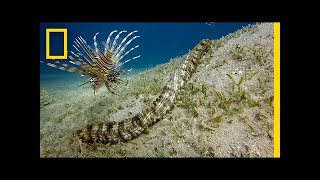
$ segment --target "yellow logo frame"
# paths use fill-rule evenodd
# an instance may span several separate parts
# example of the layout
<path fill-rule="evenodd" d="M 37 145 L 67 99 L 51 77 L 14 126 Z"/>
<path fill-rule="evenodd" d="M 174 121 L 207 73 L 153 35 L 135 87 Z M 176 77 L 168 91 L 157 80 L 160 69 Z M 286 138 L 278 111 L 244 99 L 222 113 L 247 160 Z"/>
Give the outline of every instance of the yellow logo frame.
<path fill-rule="evenodd" d="M 65 28 L 48 28 L 50 29 L 46 29 L 46 59 L 67 59 L 67 29 Z M 50 53 L 50 33 L 52 32 L 59 32 L 64 34 L 64 52 L 62 56 L 53 56 L 55 55 L 51 56 Z"/>

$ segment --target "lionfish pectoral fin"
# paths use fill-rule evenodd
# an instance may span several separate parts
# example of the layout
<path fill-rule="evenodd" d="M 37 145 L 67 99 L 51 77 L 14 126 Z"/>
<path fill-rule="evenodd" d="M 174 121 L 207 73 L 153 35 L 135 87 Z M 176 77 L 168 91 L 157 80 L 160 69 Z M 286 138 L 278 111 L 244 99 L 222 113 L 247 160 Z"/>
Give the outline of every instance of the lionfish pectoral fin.
<path fill-rule="evenodd" d="M 122 85 L 126 86 L 127 85 L 129 81 L 126 79 L 117 78 L 116 83 L 118 85 Z"/>
<path fill-rule="evenodd" d="M 106 82 L 105 85 L 109 91 L 113 94 L 114 94 L 116 93 L 112 90 L 110 85 Z"/>
<path fill-rule="evenodd" d="M 117 84 L 118 85 L 122 85 L 126 86 L 128 84 L 128 80 L 126 79 L 118 79 Z M 124 83 L 124 81 L 125 81 L 125 82 Z"/>
<path fill-rule="evenodd" d="M 83 81 L 85 82 L 78 86 L 78 87 L 82 86 L 90 82 L 90 78 L 89 80 Z"/>
<path fill-rule="evenodd" d="M 104 82 L 100 80 L 101 81 L 96 81 L 92 86 L 94 92 L 94 96 L 98 91 L 101 87 L 102 87 Z"/>
<path fill-rule="evenodd" d="M 48 66 L 49 66 L 53 68 L 59 69 L 63 71 L 67 71 L 72 73 L 76 73 L 82 75 L 83 75 L 83 71 L 82 70 L 75 67 L 69 66 L 68 64 L 64 63 L 61 64 L 60 61 L 56 61 L 54 62 L 53 60 L 53 63 L 47 63 L 40 61 L 40 63 L 45 64 Z M 54 63 L 56 64 L 53 64 Z"/>

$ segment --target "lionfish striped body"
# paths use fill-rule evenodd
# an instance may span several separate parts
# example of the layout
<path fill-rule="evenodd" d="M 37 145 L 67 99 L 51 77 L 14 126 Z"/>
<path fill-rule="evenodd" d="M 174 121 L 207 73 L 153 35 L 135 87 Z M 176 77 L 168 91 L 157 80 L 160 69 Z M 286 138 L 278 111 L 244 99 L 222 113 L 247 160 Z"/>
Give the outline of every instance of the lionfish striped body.
<path fill-rule="evenodd" d="M 162 119 L 163 116 L 173 108 L 173 105 L 180 89 L 184 87 L 185 82 L 189 80 L 195 71 L 197 67 L 201 62 L 201 59 L 210 47 L 212 41 L 205 39 L 200 42 L 193 50 L 189 52 L 183 63 L 181 67 L 171 78 L 165 85 L 163 90 L 156 100 L 146 109 L 133 117 L 124 120 L 119 122 L 102 123 L 96 124 L 91 124 L 82 129 L 77 131 L 75 135 L 81 142 L 88 143 L 105 143 L 112 144 L 121 141 L 125 142 L 132 139 L 136 137 L 146 130 L 150 126 Z"/>
<path fill-rule="evenodd" d="M 77 50 L 77 53 L 72 52 L 68 56 L 70 60 L 69 62 L 75 66 L 71 66 L 65 63 L 61 63 L 60 61 L 53 61 L 53 63 L 46 63 L 48 66 L 62 70 L 70 72 L 79 74 L 83 76 L 90 76 L 91 78 L 84 82 L 82 85 L 89 83 L 91 83 L 95 95 L 98 90 L 101 87 L 105 84 L 109 91 L 113 93 L 112 89 L 113 85 L 118 84 L 121 80 L 119 76 L 128 72 L 132 69 L 126 70 L 119 69 L 122 65 L 132 60 L 140 57 L 140 55 L 134 57 L 123 62 L 120 62 L 125 56 L 135 49 L 139 47 L 139 45 L 134 47 L 129 50 L 126 50 L 128 45 L 135 39 L 141 37 L 139 36 L 129 37 L 139 31 L 134 31 L 130 33 L 126 36 L 120 41 L 120 35 L 128 31 L 120 31 L 115 37 L 113 41 L 111 41 L 112 35 L 118 31 L 114 29 L 109 35 L 105 44 L 104 44 L 104 49 L 100 50 L 97 43 L 96 38 L 99 33 L 96 33 L 93 38 L 95 49 L 91 48 L 81 36 L 75 39 L 73 47 Z"/>

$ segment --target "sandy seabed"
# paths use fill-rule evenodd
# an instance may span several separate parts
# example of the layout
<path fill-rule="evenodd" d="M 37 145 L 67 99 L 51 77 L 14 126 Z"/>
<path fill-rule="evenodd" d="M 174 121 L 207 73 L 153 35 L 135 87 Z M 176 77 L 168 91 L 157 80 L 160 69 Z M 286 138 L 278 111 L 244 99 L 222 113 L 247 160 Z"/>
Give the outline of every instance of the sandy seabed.
<path fill-rule="evenodd" d="M 94 96 L 90 85 L 78 87 L 86 78 L 71 74 L 69 77 L 64 75 L 48 77 L 42 77 L 40 87 L 40 157 L 273 157 L 273 35 L 273 23 L 263 23 L 248 27 L 215 41 L 217 45 L 211 48 L 204 58 L 202 63 L 178 97 L 173 110 L 164 116 L 162 120 L 151 127 L 148 131 L 137 138 L 125 143 L 120 143 L 110 146 L 100 144 L 80 145 L 73 137 L 74 132 L 91 123 L 98 122 L 119 121 L 133 116 L 149 105 L 160 93 L 165 83 L 173 72 L 178 69 L 183 57 L 173 58 L 170 62 L 140 73 L 132 73 L 127 85 L 120 86 L 115 94 L 111 94 L 105 87 L 101 88 L 98 93 Z"/>

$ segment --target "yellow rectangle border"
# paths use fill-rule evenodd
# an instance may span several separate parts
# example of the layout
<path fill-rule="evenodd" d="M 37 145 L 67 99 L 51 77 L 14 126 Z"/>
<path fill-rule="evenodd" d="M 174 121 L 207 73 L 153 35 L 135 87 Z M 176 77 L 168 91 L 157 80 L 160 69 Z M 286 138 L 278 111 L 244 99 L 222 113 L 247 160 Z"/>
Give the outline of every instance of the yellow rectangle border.
<path fill-rule="evenodd" d="M 46 29 L 46 59 L 67 59 L 67 29 L 63 28 L 50 28 Z M 50 33 L 52 32 L 59 32 L 64 34 L 64 54 L 61 56 L 51 56 L 50 53 Z"/>
<path fill-rule="evenodd" d="M 275 22 L 274 25 L 274 157 L 276 158 L 280 158 L 280 22 Z"/>

